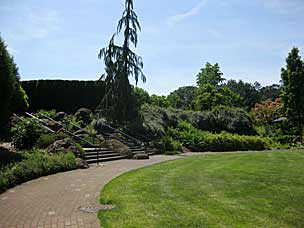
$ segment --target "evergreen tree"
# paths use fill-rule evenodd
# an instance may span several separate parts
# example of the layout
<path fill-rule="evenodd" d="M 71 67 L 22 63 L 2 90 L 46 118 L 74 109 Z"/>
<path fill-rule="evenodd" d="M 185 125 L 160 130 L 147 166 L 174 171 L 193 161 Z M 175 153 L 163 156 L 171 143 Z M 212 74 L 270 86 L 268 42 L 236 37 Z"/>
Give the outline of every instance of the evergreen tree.
<path fill-rule="evenodd" d="M 10 103 L 14 93 L 16 84 L 15 83 L 14 72 L 13 67 L 12 60 L 7 50 L 7 48 L 4 42 L 0 36 L 0 129 L 6 121 L 8 117 L 9 113 Z"/>
<path fill-rule="evenodd" d="M 215 86 L 219 86 L 225 79 L 221 76 L 223 76 L 223 74 L 220 70 L 218 63 L 217 63 L 213 65 L 207 62 L 204 68 L 202 68 L 200 72 L 197 76 L 197 84 L 198 86 L 202 86 L 208 84 L 214 85 Z"/>
<path fill-rule="evenodd" d="M 104 78 L 107 85 L 106 88 L 107 89 L 106 94 L 101 104 L 101 108 L 105 108 L 107 116 L 116 121 L 121 122 L 128 120 L 132 116 L 134 109 L 134 98 L 129 80 L 129 76 L 133 76 L 137 85 L 139 78 L 145 83 L 146 78 L 142 71 L 143 67 L 142 58 L 134 53 L 131 49 L 131 45 L 132 43 L 136 49 L 138 41 L 137 31 L 141 29 L 137 16 L 134 10 L 133 0 L 125 0 L 125 9 L 121 18 L 118 23 L 117 30 L 117 35 L 123 30 L 124 37 L 123 46 L 116 46 L 114 40 L 116 33 L 111 39 L 108 47 L 100 50 L 99 58 L 104 57 L 104 60 L 106 68 L 106 74 Z"/>
<path fill-rule="evenodd" d="M 302 144 L 302 139 L 304 119 L 304 64 L 299 54 L 299 50 L 297 48 L 293 48 L 289 54 L 286 60 L 286 68 L 282 68 L 281 72 L 282 82 L 283 83 L 282 90 L 282 94 L 281 94 L 283 102 L 283 106 L 286 114 L 289 119 L 297 129 L 297 133 L 299 137 L 299 140 Z"/>
<path fill-rule="evenodd" d="M 6 45 L 0 36 L 0 105 L 0 128 L 5 124 L 11 112 L 20 112 L 25 110 L 28 106 L 28 99 L 26 94 L 20 84 L 20 77 L 17 66 L 14 62 L 14 58 L 9 55 Z"/>

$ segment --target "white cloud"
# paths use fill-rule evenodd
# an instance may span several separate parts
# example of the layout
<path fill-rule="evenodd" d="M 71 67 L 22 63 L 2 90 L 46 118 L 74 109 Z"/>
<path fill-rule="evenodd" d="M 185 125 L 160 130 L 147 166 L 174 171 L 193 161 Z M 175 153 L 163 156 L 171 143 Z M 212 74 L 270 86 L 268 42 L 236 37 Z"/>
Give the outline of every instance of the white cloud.
<path fill-rule="evenodd" d="M 192 17 L 199 14 L 202 8 L 206 5 L 207 1 L 208 0 L 201 0 L 199 3 L 189 10 L 183 13 L 182 13 L 169 17 L 167 21 L 168 25 L 171 26 L 175 25 L 175 24 L 185 20 L 188 18 Z"/>

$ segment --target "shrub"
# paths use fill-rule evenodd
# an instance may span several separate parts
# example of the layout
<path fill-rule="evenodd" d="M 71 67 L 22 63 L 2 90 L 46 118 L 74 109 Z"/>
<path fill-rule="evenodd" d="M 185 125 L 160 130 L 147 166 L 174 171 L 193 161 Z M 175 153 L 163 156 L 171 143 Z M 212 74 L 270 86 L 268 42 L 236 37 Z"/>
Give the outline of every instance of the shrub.
<path fill-rule="evenodd" d="M 29 149 L 33 148 L 33 147 L 42 133 L 42 129 L 36 121 L 36 120 L 28 118 L 22 118 L 22 120 L 16 123 L 14 127 L 13 127 L 11 131 L 13 144 L 18 149 L 22 150 Z"/>
<path fill-rule="evenodd" d="M 36 150 L 24 154 L 24 159 L 17 163 L 9 165 L 4 168 L 0 169 L 0 193 L 11 187 L 15 186 L 19 184 L 42 176 L 53 174 L 58 172 L 71 170 L 76 168 L 75 157 L 73 153 L 59 154 L 52 156 L 47 155 L 45 152 Z"/>
<path fill-rule="evenodd" d="M 233 108 L 221 106 L 218 107 L 212 110 L 213 116 L 214 114 L 216 129 L 219 131 L 229 131 L 227 132 L 243 135 L 251 135 L 255 134 L 252 123 L 251 119 L 248 113 L 242 109 L 238 108 Z"/>
<path fill-rule="evenodd" d="M 186 122 L 181 122 L 176 129 L 169 129 L 168 132 L 169 136 L 179 141 L 184 145 L 195 151 L 226 151 L 259 150 L 263 150 L 267 148 L 268 142 L 264 139 L 258 136 L 246 136 L 228 133 L 224 132 L 216 134 L 211 133 L 202 131 L 195 128 L 190 124 Z"/>
<path fill-rule="evenodd" d="M 167 137 L 163 137 L 162 142 L 164 146 L 165 151 L 182 151 L 182 145 L 179 141 L 175 140 L 171 137 L 169 136 L 165 136 Z"/>
<path fill-rule="evenodd" d="M 60 133 L 58 134 L 42 134 L 39 138 L 36 144 L 34 145 L 37 146 L 39 148 L 45 149 L 46 148 L 51 144 L 56 141 L 59 140 L 67 138 L 70 138 L 69 135 L 68 135 L 64 133 Z"/>
<path fill-rule="evenodd" d="M 41 114 L 50 118 L 54 119 L 56 116 L 56 110 L 54 109 L 50 110 L 40 110 L 38 111 L 38 115 Z"/>

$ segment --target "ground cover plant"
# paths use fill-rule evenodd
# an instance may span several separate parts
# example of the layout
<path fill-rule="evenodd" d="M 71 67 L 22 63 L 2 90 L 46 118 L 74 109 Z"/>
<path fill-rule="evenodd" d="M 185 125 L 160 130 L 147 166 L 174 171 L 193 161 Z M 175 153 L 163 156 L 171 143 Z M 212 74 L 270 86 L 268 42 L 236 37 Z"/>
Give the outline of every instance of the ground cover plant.
<path fill-rule="evenodd" d="M 105 203 L 115 204 L 116 208 L 112 210 L 99 212 L 99 217 L 102 227 L 147 228 L 165 227 L 169 228 L 178 227 L 182 228 L 205 227 L 265 227 L 269 228 L 286 227 L 304 227 L 304 180 L 303 173 L 304 151 L 300 152 L 271 152 L 200 155 L 161 164 L 131 172 L 123 175 L 110 182 L 102 191 L 100 202 Z"/>
<path fill-rule="evenodd" d="M 39 150 L 32 150 L 19 155 L 23 156 L 19 161 L 15 161 L 0 168 L 0 193 L 10 188 L 22 183 L 39 177 L 70 170 L 76 169 L 77 167 L 74 153 L 69 153 L 65 154 L 61 153 L 51 156 L 43 151 Z"/>

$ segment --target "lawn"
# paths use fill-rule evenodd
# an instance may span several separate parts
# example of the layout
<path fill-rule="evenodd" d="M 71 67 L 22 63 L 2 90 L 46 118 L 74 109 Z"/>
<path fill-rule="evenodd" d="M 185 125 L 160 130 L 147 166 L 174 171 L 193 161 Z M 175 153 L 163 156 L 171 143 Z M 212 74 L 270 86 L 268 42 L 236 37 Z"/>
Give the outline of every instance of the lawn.
<path fill-rule="evenodd" d="M 110 203 L 115 204 L 116 208 L 110 211 L 99 213 L 99 218 L 103 227 L 128 228 L 174 228 L 235 227 L 261 227 L 265 228 L 292 227 L 304 228 L 304 152 L 267 152 L 261 153 L 223 154 L 200 155 L 156 165 L 131 172 L 118 177 L 106 185 L 101 194 L 101 203 Z"/>

